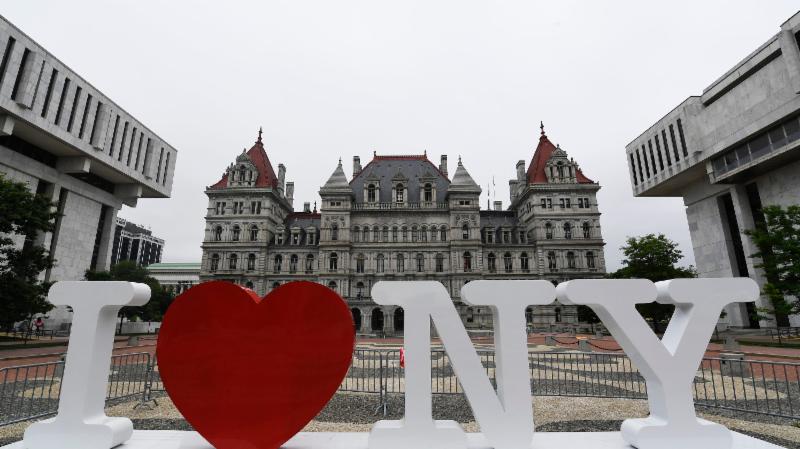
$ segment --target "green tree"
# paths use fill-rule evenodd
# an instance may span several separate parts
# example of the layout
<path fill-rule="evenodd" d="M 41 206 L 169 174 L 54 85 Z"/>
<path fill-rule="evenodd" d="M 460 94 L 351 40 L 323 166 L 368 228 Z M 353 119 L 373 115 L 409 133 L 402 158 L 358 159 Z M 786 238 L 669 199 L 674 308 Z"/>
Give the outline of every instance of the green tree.
<path fill-rule="evenodd" d="M 38 279 L 40 273 L 53 266 L 53 261 L 45 248 L 35 243 L 40 233 L 52 231 L 54 221 L 57 215 L 52 203 L 42 196 L 31 193 L 26 184 L 7 180 L 0 173 L 0 328 L 9 329 L 15 321 L 30 320 L 35 314 L 48 312 L 53 306 L 45 300 L 50 284 Z M 24 236 L 22 247 L 14 243 L 13 235 Z"/>
<path fill-rule="evenodd" d="M 131 261 L 123 261 L 116 264 L 108 271 L 87 271 L 84 278 L 89 281 L 122 281 L 142 283 L 147 284 L 151 290 L 151 298 L 145 306 L 133 307 L 127 306 L 122 308 L 119 313 L 120 323 L 120 330 L 124 318 L 130 321 L 140 320 L 145 321 L 160 321 L 174 298 L 172 294 L 161 286 L 157 280 L 149 275 L 148 270 Z"/>
<path fill-rule="evenodd" d="M 769 299 L 773 309 L 759 309 L 773 317 L 763 316 L 759 318 L 773 319 L 777 321 L 778 325 L 788 325 L 788 315 L 800 313 L 800 302 L 786 300 L 787 296 L 792 296 L 800 298 L 800 206 L 790 206 L 785 209 L 775 205 L 763 207 L 764 222 L 757 223 L 755 229 L 745 231 L 759 250 L 750 257 L 760 258 L 760 263 L 755 266 L 763 270 L 767 282 L 764 286 L 763 292 Z"/>
<path fill-rule="evenodd" d="M 641 237 L 628 237 L 626 245 L 621 248 L 625 257 L 622 262 L 622 268 L 609 274 L 608 277 L 619 279 L 637 278 L 650 280 L 654 282 L 678 278 L 691 278 L 697 275 L 694 267 L 681 267 L 676 265 L 682 257 L 682 253 L 678 248 L 677 243 L 670 240 L 664 235 L 649 234 Z M 674 306 L 654 303 L 638 304 L 637 309 L 644 318 L 652 322 L 655 332 L 659 333 L 663 322 L 668 321 L 674 310 Z"/>

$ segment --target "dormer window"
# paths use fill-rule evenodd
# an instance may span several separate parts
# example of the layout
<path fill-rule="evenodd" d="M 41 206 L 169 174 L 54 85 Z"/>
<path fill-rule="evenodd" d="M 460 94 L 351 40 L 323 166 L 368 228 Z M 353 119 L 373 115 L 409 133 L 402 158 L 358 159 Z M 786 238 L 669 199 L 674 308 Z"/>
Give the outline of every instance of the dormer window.
<path fill-rule="evenodd" d="M 397 184 L 395 189 L 396 193 L 396 196 L 395 201 L 399 203 L 405 202 L 404 201 L 405 195 L 404 186 L 402 183 L 398 183 L 400 184 Z"/>
<path fill-rule="evenodd" d="M 428 202 L 432 202 L 433 200 L 433 188 L 431 183 L 428 183 L 424 185 L 423 194 L 423 201 Z"/>
<path fill-rule="evenodd" d="M 377 201 L 376 200 L 377 194 L 376 196 L 377 190 L 375 184 L 369 184 L 367 188 L 367 202 L 368 202 L 372 203 Z"/>

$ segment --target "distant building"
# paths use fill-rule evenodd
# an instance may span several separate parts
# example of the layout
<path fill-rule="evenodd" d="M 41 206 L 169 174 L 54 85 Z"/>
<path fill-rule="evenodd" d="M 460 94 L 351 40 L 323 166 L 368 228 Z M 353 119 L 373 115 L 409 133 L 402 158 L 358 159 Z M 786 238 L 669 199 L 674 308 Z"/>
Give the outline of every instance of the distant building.
<path fill-rule="evenodd" d="M 762 271 L 754 267 L 759 263 L 751 257 L 757 250 L 745 232 L 765 220 L 761 207 L 769 205 L 800 205 L 800 12 L 781 25 L 780 31 L 705 89 L 701 95 L 688 98 L 625 147 L 633 191 L 636 196 L 652 196 L 683 197 L 685 205 L 697 268 L 701 277 L 750 276 L 762 286 L 766 280 Z M 756 303 L 730 305 L 722 321 L 736 327 L 776 326 L 775 321 L 758 321 L 754 313 L 758 307 L 769 307 L 769 301 L 763 297 Z M 800 317 L 795 316 L 776 324 L 798 326 Z"/>
<path fill-rule="evenodd" d="M 447 288 L 467 328 L 490 327 L 492 318 L 488 308 L 467 306 L 459 296 L 464 284 L 477 279 L 544 279 L 555 283 L 574 278 L 600 278 L 606 273 L 596 194 L 601 185 L 587 178 L 567 153 L 549 140 L 543 129 L 529 167 L 523 160 L 516 163 L 511 182 L 511 206 L 505 211 L 498 200 L 491 210 L 480 210 L 479 197 L 481 189 L 459 159 L 451 179 L 445 154 L 437 166 L 423 155 L 375 155 L 363 168 L 358 155 L 353 158 L 353 174 L 349 180 L 340 162 L 320 190 L 321 208 L 319 212 L 306 203 L 301 211 L 293 211 L 293 183 L 285 181 L 285 167 L 279 163 L 276 176 L 260 136 L 250 150 L 239 153 L 217 182 L 207 188 L 208 204 L 200 281 L 225 280 L 250 288 L 263 295 L 287 282 L 306 280 L 320 283 L 338 292 L 348 302 L 359 333 L 400 333 L 405 319 L 401 308 L 375 304 L 370 296 L 373 283 L 383 280 L 435 280 Z M 527 310 L 528 322 L 538 325 L 578 322 L 576 307 L 556 303 Z"/>
<path fill-rule="evenodd" d="M 160 284 L 168 290 L 176 294 L 181 294 L 193 286 L 199 284 L 199 276 L 201 267 L 201 263 L 155 263 L 148 266 L 147 268 L 151 276 L 160 282 Z"/>
<path fill-rule="evenodd" d="M 0 172 L 5 178 L 27 184 L 31 192 L 43 195 L 57 205 L 60 216 L 55 220 L 53 232 L 35 236 L 34 241 L 48 250 L 55 260 L 55 266 L 41 275 L 46 281 L 81 280 L 87 270 L 107 270 L 110 265 L 117 213 L 123 204 L 134 207 L 139 198 L 167 198 L 170 194 L 178 151 L 4 18 L 0 17 Z M 45 324 L 51 328 L 72 318 L 66 307 L 58 307 L 47 314 L 51 320 Z M 15 243 L 22 246 L 25 236 L 14 236 Z"/>
<path fill-rule="evenodd" d="M 151 231 L 145 228 L 128 221 L 117 216 L 112 251 L 111 266 L 122 261 L 133 261 L 142 266 L 147 266 L 161 261 L 164 243 L 164 240 L 153 236 Z"/>

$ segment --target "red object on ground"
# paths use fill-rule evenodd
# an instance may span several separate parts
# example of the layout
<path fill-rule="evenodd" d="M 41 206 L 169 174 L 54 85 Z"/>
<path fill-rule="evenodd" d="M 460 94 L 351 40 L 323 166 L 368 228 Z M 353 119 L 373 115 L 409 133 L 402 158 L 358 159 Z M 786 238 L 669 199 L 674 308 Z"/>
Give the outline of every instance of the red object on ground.
<path fill-rule="evenodd" d="M 405 368 L 405 353 L 404 348 L 401 348 L 399 352 L 400 357 L 399 360 L 399 364 L 401 368 Z"/>
<path fill-rule="evenodd" d="M 351 363 L 355 340 L 353 317 L 344 301 L 333 291 L 319 284 L 304 281 L 284 284 L 261 300 L 253 291 L 225 282 L 207 282 L 192 288 L 178 297 L 169 308 L 159 333 L 157 352 L 160 373 L 166 390 L 178 409 L 191 425 L 217 449 L 251 448 L 276 449 L 298 432 L 318 414 L 337 390 Z"/>

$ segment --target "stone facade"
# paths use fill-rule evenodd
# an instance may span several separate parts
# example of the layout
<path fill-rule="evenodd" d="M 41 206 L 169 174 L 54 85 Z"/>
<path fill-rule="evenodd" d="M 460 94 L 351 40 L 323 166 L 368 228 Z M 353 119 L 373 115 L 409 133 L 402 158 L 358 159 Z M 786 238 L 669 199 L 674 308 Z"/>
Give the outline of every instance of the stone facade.
<path fill-rule="evenodd" d="M 377 306 L 369 297 L 373 283 L 383 280 L 435 280 L 448 289 L 468 329 L 490 328 L 492 316 L 487 308 L 465 306 L 460 299 L 461 286 L 475 279 L 548 279 L 555 283 L 572 278 L 603 277 L 605 266 L 596 194 L 601 186 L 585 177 L 576 163 L 561 149 L 552 144 L 543 131 L 528 171 L 523 160 L 517 163 L 511 186 L 511 206 L 504 211 L 499 203 L 491 210 L 480 210 L 480 189 L 459 159 L 452 180 L 448 176 L 447 155 L 436 166 L 425 155 L 374 155 L 372 160 L 362 168 L 359 156 L 353 158 L 353 174 L 349 181 L 340 161 L 329 180 L 320 188 L 321 210 L 306 203 L 301 213 L 293 210 L 293 184 L 285 182 L 285 168 L 281 164 L 276 177 L 260 136 L 251 150 L 242 152 L 223 174 L 221 180 L 206 189 L 208 203 L 200 281 L 225 280 L 246 286 L 263 295 L 287 282 L 304 280 L 321 283 L 338 292 L 350 304 L 358 332 L 396 334 L 403 330 L 403 311 L 396 307 Z M 578 322 L 576 308 L 557 304 L 529 309 L 527 320 L 535 326 Z"/>
<path fill-rule="evenodd" d="M 634 194 L 638 196 L 683 196 L 698 273 L 702 277 L 750 276 L 762 286 L 766 281 L 763 272 L 755 267 L 759 262 L 751 257 L 757 250 L 745 232 L 764 220 L 762 207 L 769 205 L 800 205 L 800 94 L 800 12 L 781 25 L 780 31 L 703 91 L 702 95 L 690 97 L 626 146 L 626 155 Z M 800 325 L 800 317 L 794 316 L 780 323 L 776 320 L 756 320 L 756 308 L 770 308 L 768 300 L 763 296 L 755 303 L 730 305 L 720 323 L 734 327 L 773 327 L 777 325 Z"/>

